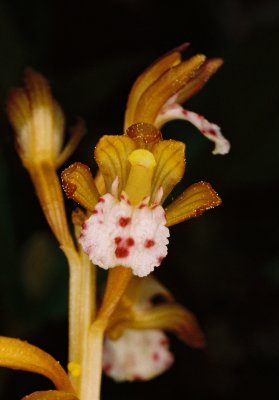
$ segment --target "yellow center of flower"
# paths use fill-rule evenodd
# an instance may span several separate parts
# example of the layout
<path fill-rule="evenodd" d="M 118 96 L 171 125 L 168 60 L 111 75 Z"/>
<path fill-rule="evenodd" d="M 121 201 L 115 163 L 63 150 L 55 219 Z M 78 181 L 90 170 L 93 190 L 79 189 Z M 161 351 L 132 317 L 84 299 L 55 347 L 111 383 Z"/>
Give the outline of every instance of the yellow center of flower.
<path fill-rule="evenodd" d="M 151 190 L 151 185 L 153 176 L 154 168 L 156 164 L 155 158 L 152 153 L 147 150 L 143 149 L 134 150 L 129 156 L 128 159 L 131 165 L 131 169 L 128 178 L 126 186 L 124 190 L 132 204 L 136 205 L 142 201 L 145 196 L 150 196 Z"/>

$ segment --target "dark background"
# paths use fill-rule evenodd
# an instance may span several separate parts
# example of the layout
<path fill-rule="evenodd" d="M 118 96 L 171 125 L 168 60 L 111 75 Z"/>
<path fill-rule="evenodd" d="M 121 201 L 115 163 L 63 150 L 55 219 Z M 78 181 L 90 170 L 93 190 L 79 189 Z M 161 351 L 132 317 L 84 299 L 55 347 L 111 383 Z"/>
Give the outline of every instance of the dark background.
<path fill-rule="evenodd" d="M 195 312 L 207 337 L 206 351 L 191 350 L 174 338 L 171 343 L 177 362 L 169 372 L 149 383 L 116 384 L 104 378 L 102 399 L 137 399 L 158 397 L 165 399 L 178 397 L 196 399 L 278 399 L 279 349 L 278 304 L 279 271 L 278 232 L 277 157 L 279 141 L 278 94 L 279 59 L 278 55 L 279 23 L 279 4 L 277 0 L 169 1 L 114 0 L 105 2 L 10 1 L 2 0 L 0 4 L 0 52 L 1 56 L 0 79 L 0 175 L 1 205 L 0 334 L 20 337 L 40 346 L 65 364 L 67 349 L 67 265 L 50 233 L 36 199 L 26 171 L 22 168 L 13 147 L 13 136 L 5 115 L 5 104 L 9 87 L 21 84 L 24 68 L 29 65 L 44 73 L 50 81 L 55 95 L 65 111 L 69 125 L 78 114 L 85 119 L 89 133 L 70 161 L 79 160 L 93 166 L 92 149 L 101 133 L 121 133 L 126 99 L 130 88 L 137 75 L 157 57 L 185 41 L 192 42 L 190 53 L 203 52 L 210 57 L 217 56 L 226 59 L 222 69 L 199 94 L 188 102 L 187 108 L 203 114 L 211 121 L 218 123 L 232 144 L 231 154 L 224 156 L 211 156 L 212 146 L 187 123 L 171 123 L 164 129 L 165 137 L 173 137 L 187 142 L 187 173 L 178 191 L 187 185 L 203 179 L 211 182 L 223 199 L 223 205 L 199 218 L 173 228 L 168 258 L 155 275 L 175 293 L 177 300 Z M 0 398 L 14 400 L 34 391 L 51 387 L 45 379 L 27 373 L 2 370 L 0 374 Z"/>

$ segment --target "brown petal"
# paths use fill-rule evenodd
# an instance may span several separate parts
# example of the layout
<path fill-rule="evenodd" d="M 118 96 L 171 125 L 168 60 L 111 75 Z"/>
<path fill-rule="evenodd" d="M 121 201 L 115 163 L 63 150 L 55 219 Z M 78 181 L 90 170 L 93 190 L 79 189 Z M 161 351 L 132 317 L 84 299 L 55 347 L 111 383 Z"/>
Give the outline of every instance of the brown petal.
<path fill-rule="evenodd" d="M 119 179 L 119 183 L 118 192 L 120 193 L 125 186 L 127 180 L 130 167 L 130 163 L 128 161 L 128 157 L 131 152 L 135 149 L 135 145 L 134 141 L 130 138 L 126 136 L 112 136 L 104 135 L 100 140 L 97 145 L 95 149 L 95 158 L 98 165 L 101 173 L 105 181 L 106 187 L 106 192 L 110 192 L 112 184 L 116 177 L 120 178 Z"/>
<path fill-rule="evenodd" d="M 212 75 L 222 66 L 224 60 L 216 58 L 217 59 L 211 59 L 205 62 L 198 71 L 197 75 L 192 78 L 182 89 L 178 94 L 176 101 L 177 103 L 181 104 L 185 102 L 203 88 L 203 87 L 207 82 Z"/>
<path fill-rule="evenodd" d="M 157 60 L 150 66 L 138 77 L 133 86 L 129 94 L 125 117 L 125 130 L 130 126 L 136 122 L 142 122 L 140 121 L 135 121 L 135 111 L 139 100 L 141 96 L 147 88 L 155 82 L 163 74 L 172 67 L 180 63 L 181 61 L 181 56 L 180 51 L 184 50 L 189 44 L 185 44 L 181 46 L 164 55 L 164 56 Z"/>
<path fill-rule="evenodd" d="M 196 348 L 203 348 L 205 345 L 204 336 L 194 315 L 187 309 L 177 304 L 162 304 L 164 305 L 159 305 L 141 312 L 135 313 L 134 319 L 131 323 L 130 328 L 139 329 L 159 329 L 173 332 L 182 340 L 190 346 Z"/>
<path fill-rule="evenodd" d="M 65 371 L 55 359 L 47 353 L 37 347 L 18 339 L 0 336 L 0 366 L 20 370 L 41 374 L 51 380 L 58 390 L 73 393 L 74 391 L 67 375 Z"/>
<path fill-rule="evenodd" d="M 65 210 L 62 187 L 54 167 L 52 164 L 45 163 L 41 163 L 37 165 L 30 165 L 29 172 L 42 208 L 48 222 L 56 237 L 62 246 L 67 246 L 72 247 L 73 245 L 72 239 L 69 230 Z"/>
<path fill-rule="evenodd" d="M 101 194 L 99 195 L 104 195 L 106 192 L 106 188 L 104 179 L 102 174 L 101 173 L 99 169 L 95 177 L 95 183 L 99 193 Z"/>
<path fill-rule="evenodd" d="M 173 297 L 169 290 L 165 287 L 157 280 L 151 275 L 147 276 L 148 277 L 141 278 L 134 276 L 131 281 L 125 293 L 123 298 L 124 302 L 128 301 L 131 306 L 137 307 L 137 305 L 148 304 L 152 299 L 157 296 L 162 296 L 165 300 L 169 302 L 173 302 Z"/>
<path fill-rule="evenodd" d="M 165 209 L 166 212 L 167 226 L 171 226 L 191 218 L 196 217 L 200 215 L 205 211 L 209 209 L 213 208 L 221 204 L 221 199 L 209 183 L 205 182 L 200 182 L 190 186 L 175 200 Z"/>
<path fill-rule="evenodd" d="M 98 191 L 95 185 L 94 179 L 90 171 L 89 167 L 79 162 L 76 162 L 63 171 L 61 175 L 63 188 L 68 198 L 70 198 L 75 201 L 89 211 L 93 211 L 99 197 Z"/>
<path fill-rule="evenodd" d="M 39 73 L 33 70 L 29 69 L 25 73 L 26 88 L 12 90 L 8 100 L 7 110 L 9 118 L 16 132 L 16 137 L 19 149 L 19 153 L 26 168 L 30 164 L 43 161 L 53 163 L 55 163 L 62 147 L 64 136 L 64 117 L 62 111 L 57 103 L 52 96 L 47 80 Z"/>
<path fill-rule="evenodd" d="M 142 123 L 138 123 L 131 126 L 127 129 L 127 135 L 135 141 L 137 145 L 137 147 L 149 150 L 151 151 L 153 146 L 157 143 L 162 140 L 162 135 L 160 131 L 154 126 L 150 124 Z"/>
<path fill-rule="evenodd" d="M 48 391 L 38 391 L 24 397 L 22 400 L 78 400 L 78 398 L 74 394 L 61 391 L 50 390 Z"/>
<path fill-rule="evenodd" d="M 163 195 L 162 202 L 164 201 L 173 188 L 182 178 L 184 173 L 185 167 L 185 144 L 181 142 L 173 140 L 163 140 L 155 145 L 152 151 L 156 161 L 156 167 L 155 167 L 152 185 L 152 198 L 154 199 L 161 186 L 163 189 Z"/>
<path fill-rule="evenodd" d="M 132 123 L 145 122 L 153 125 L 159 112 L 163 106 L 171 97 L 182 89 L 197 73 L 199 69 L 205 61 L 206 57 L 203 55 L 196 55 L 191 58 L 169 69 L 144 91 L 138 101 Z"/>

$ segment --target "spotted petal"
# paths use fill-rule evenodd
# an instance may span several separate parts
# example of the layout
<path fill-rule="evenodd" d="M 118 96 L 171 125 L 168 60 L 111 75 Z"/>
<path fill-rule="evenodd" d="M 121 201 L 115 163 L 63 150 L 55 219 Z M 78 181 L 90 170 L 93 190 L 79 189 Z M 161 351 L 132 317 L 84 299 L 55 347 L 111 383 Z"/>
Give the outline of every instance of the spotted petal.
<path fill-rule="evenodd" d="M 90 171 L 89 167 L 79 162 L 76 162 L 63 171 L 61 176 L 62 180 L 62 185 L 65 192 L 68 198 L 70 198 L 88 210 L 93 211 L 99 197 L 99 193 L 95 185 L 93 177 Z"/>
<path fill-rule="evenodd" d="M 152 379 L 161 374 L 171 366 L 173 362 L 173 356 L 168 347 L 168 340 L 166 336 L 162 331 L 154 329 L 140 330 L 133 330 L 127 329 L 122 336 L 116 340 L 106 339 L 104 345 L 103 370 L 109 376 L 118 382 L 123 381 L 144 381 Z"/>
<path fill-rule="evenodd" d="M 196 217 L 200 215 L 205 211 L 209 209 L 213 208 L 221 204 L 221 199 L 209 183 L 205 182 L 200 182 L 190 186 L 175 200 L 165 209 L 166 212 L 167 226 L 171 226 L 191 218 Z"/>
<path fill-rule="evenodd" d="M 223 155 L 228 153 L 230 149 L 230 144 L 228 140 L 222 135 L 220 127 L 217 125 L 208 121 L 206 118 L 201 115 L 185 109 L 181 106 L 174 101 L 176 101 L 175 97 L 170 99 L 167 104 L 163 107 L 157 117 L 156 122 L 156 126 L 162 126 L 167 122 L 172 120 L 179 119 L 187 121 L 193 124 L 202 134 L 206 138 L 215 143 L 215 147 L 212 152 L 214 154 L 221 154 Z"/>
<path fill-rule="evenodd" d="M 184 173 L 185 167 L 185 146 L 182 142 L 171 140 L 164 140 L 156 144 L 153 149 L 153 154 L 155 158 L 156 162 L 156 166 L 155 170 L 152 184 L 153 188 L 152 199 L 154 199 L 159 189 L 162 188 L 163 190 L 163 194 L 162 203 L 172 190 L 177 183 L 182 179 Z"/>
<path fill-rule="evenodd" d="M 117 176 L 119 180 L 118 195 L 125 186 L 128 176 L 130 165 L 128 161 L 128 157 L 131 152 L 135 149 L 135 144 L 133 140 L 126 136 L 112 136 L 104 135 L 100 140 L 97 145 L 95 149 L 95 158 L 105 182 L 106 188 L 106 192 L 110 192 L 112 184 Z"/>

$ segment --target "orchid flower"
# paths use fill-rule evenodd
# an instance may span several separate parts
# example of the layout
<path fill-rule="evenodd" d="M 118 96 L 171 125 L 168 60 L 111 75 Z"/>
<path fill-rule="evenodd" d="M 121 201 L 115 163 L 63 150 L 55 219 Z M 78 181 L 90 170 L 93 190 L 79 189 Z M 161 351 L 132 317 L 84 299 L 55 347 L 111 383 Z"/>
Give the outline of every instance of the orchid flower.
<path fill-rule="evenodd" d="M 174 361 L 174 357 L 169 348 L 169 341 L 163 330 L 175 333 L 182 340 L 190 346 L 196 348 L 202 348 L 205 344 L 203 334 L 193 314 L 183 307 L 175 302 L 172 295 L 167 289 L 151 276 L 143 279 L 137 277 L 133 278 L 118 305 L 111 319 L 104 345 L 103 366 L 104 373 L 117 381 L 149 380 L 159 375 L 168 369 Z M 158 304 L 153 304 L 153 299 L 157 296 L 164 300 Z"/>
<path fill-rule="evenodd" d="M 141 277 L 146 276 L 161 264 L 167 253 L 167 248 L 170 226 L 201 214 L 206 210 L 215 207 L 220 204 L 221 200 L 209 183 L 201 182 L 192 185 L 163 210 L 162 204 L 174 187 L 182 178 L 185 167 L 185 146 L 182 142 L 171 140 L 163 140 L 160 132 L 151 125 L 143 123 L 131 126 L 124 136 L 103 136 L 95 147 L 95 157 L 106 186 L 106 193 L 96 198 L 97 188 L 88 168 L 80 163 L 75 163 L 62 172 L 63 187 L 68 197 L 73 199 L 90 212 L 91 216 L 84 222 L 79 240 L 82 247 L 93 263 L 105 269 L 113 268 L 119 266 L 130 268 L 133 274 Z"/>
<path fill-rule="evenodd" d="M 204 346 L 203 335 L 193 314 L 175 302 L 170 293 L 149 275 L 162 262 L 167 254 L 171 226 L 197 216 L 221 203 L 221 199 L 209 183 L 203 181 L 189 186 L 175 201 L 167 201 L 176 184 L 182 179 L 185 169 L 185 144 L 175 140 L 164 140 L 160 130 L 165 123 L 173 119 L 187 120 L 196 126 L 203 135 L 215 143 L 214 154 L 226 154 L 229 150 L 229 143 L 222 135 L 219 127 L 194 112 L 182 108 L 181 104 L 200 90 L 209 78 L 223 64 L 221 59 L 206 60 L 205 55 L 196 55 L 182 62 L 181 52 L 188 46 L 184 45 L 169 53 L 149 67 L 135 82 L 128 98 L 123 135 L 105 135 L 97 143 L 94 154 L 99 170 L 97 176 L 93 177 L 88 166 L 76 161 L 62 172 L 62 185 L 67 197 L 77 202 L 83 209 L 78 208 L 73 214 L 74 238 L 69 227 L 57 170 L 74 151 L 84 132 L 84 126 L 81 121 L 74 127 L 68 143 L 64 146 L 64 117 L 60 107 L 52 96 L 48 83 L 42 75 L 32 70 L 26 71 L 26 87 L 11 91 L 8 103 L 8 115 L 16 134 L 17 150 L 23 165 L 29 173 L 46 219 L 68 260 L 70 273 L 69 294 L 69 352 L 68 375 L 50 355 L 35 347 L 17 339 L 0 337 L 0 366 L 40 373 L 53 381 L 56 390 L 44 392 L 36 392 L 24 398 L 29 400 L 99 400 L 102 370 L 116 380 L 151 379 L 168 368 L 173 360 L 164 331 L 174 332 L 190 346 L 200 348 Z M 98 307 L 96 300 L 96 265 L 108 271 L 105 292 Z M 152 297 L 160 293 L 165 301 L 161 304 L 153 304 Z"/>
<path fill-rule="evenodd" d="M 207 60 L 205 56 L 200 54 L 194 56 L 189 59 L 182 61 L 181 53 L 190 45 L 186 43 L 167 54 L 155 62 L 145 71 L 139 76 L 133 86 L 129 96 L 125 118 L 125 130 L 131 125 L 138 122 L 143 122 L 150 123 L 160 129 L 166 122 L 177 119 L 182 119 L 191 123 L 208 139 L 215 143 L 215 147 L 212 154 L 224 154 L 228 153 L 230 146 L 228 140 L 224 138 L 218 125 L 210 122 L 201 115 L 183 108 L 181 105 L 198 92 L 223 63 L 223 59 L 217 58 Z"/>

